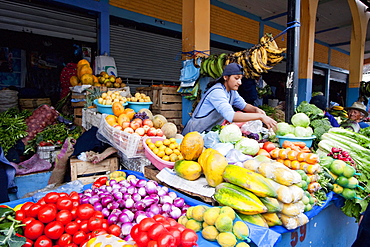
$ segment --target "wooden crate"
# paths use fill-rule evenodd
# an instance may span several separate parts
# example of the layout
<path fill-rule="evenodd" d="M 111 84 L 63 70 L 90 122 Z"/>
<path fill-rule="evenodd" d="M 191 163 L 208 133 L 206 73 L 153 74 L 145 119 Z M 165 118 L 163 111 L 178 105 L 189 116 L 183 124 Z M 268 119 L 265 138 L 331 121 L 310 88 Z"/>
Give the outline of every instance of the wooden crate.
<path fill-rule="evenodd" d="M 119 160 L 118 156 L 112 156 L 107 158 L 99 163 L 95 164 L 77 159 L 76 157 L 70 157 L 71 177 L 71 181 L 80 180 L 84 184 L 88 184 L 94 182 L 98 178 L 106 175 L 107 172 L 111 172 L 115 171 L 119 169 Z"/>
<path fill-rule="evenodd" d="M 50 98 L 33 98 L 29 99 L 19 99 L 19 106 L 21 110 L 25 110 L 25 109 L 29 110 L 33 110 L 39 107 L 39 106 L 44 104 L 51 105 L 51 101 Z"/>
<path fill-rule="evenodd" d="M 85 98 L 86 100 L 86 94 L 82 93 L 72 93 L 72 99 L 77 100 L 82 100 L 84 101 L 72 102 L 71 101 L 71 105 L 73 109 L 74 119 L 74 124 L 81 126 L 82 124 L 82 110 L 84 107 L 86 103 Z"/>

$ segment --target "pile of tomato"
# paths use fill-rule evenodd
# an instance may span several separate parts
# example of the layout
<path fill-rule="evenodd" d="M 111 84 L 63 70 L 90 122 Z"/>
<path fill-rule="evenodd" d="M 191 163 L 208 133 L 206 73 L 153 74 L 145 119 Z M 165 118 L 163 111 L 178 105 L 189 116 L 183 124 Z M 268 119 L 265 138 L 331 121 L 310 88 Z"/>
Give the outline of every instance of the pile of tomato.
<path fill-rule="evenodd" d="M 198 237 L 194 230 L 186 228 L 175 220 L 171 218 L 160 215 L 154 215 L 156 216 L 145 218 L 139 222 L 140 223 L 133 226 L 130 233 L 131 236 L 139 247 L 188 247 L 197 246 Z"/>
<path fill-rule="evenodd" d="M 65 193 L 49 192 L 36 203 L 30 202 L 26 202 L 16 213 L 16 219 L 22 221 L 23 225 L 23 233 L 27 240 L 25 247 L 80 247 L 90 239 L 99 235 L 108 233 L 116 236 L 120 236 L 121 230 L 118 225 L 108 225 L 107 220 L 100 211 L 96 211 L 91 204 L 80 204 L 80 197 L 77 192 Z"/>

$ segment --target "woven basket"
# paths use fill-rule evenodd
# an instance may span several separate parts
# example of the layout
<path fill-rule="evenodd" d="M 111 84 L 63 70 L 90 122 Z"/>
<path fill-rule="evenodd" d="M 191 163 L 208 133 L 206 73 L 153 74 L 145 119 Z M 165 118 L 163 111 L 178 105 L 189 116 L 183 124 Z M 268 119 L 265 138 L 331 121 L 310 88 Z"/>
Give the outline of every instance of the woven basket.
<path fill-rule="evenodd" d="M 9 90 L 5 89 L 6 90 L 0 90 L 0 112 L 2 112 L 14 107 L 18 107 L 18 91 L 13 90 Z"/>

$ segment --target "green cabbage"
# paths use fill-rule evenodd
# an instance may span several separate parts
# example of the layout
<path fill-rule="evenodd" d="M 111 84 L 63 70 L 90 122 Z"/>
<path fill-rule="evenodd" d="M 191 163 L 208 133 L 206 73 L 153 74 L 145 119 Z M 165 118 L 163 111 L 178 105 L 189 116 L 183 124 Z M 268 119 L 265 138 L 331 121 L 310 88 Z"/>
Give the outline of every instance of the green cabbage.
<path fill-rule="evenodd" d="M 308 137 L 312 136 L 313 132 L 312 128 L 310 127 L 306 127 L 306 128 L 298 126 L 296 127 L 295 128 L 294 135 L 297 137 Z"/>
<path fill-rule="evenodd" d="M 235 144 L 235 149 L 236 149 L 240 151 L 244 154 L 251 155 L 253 156 L 257 154 L 260 148 L 259 144 L 256 140 L 248 138 L 243 138 Z"/>
<path fill-rule="evenodd" d="M 308 127 L 310 124 L 310 120 L 308 116 L 304 113 L 297 113 L 293 115 L 291 119 L 292 124 L 296 127 L 298 126 L 301 127 Z"/>
<path fill-rule="evenodd" d="M 239 141 L 242 137 L 242 133 L 240 129 L 237 125 L 233 124 L 230 124 L 221 129 L 219 136 L 219 140 L 224 143 L 228 143 L 229 142 L 231 143 L 235 143 Z"/>
<path fill-rule="evenodd" d="M 288 134 L 293 134 L 294 132 L 294 126 L 290 125 L 290 124 L 283 122 L 277 124 L 277 129 L 276 134 L 282 136 L 284 136 Z"/>

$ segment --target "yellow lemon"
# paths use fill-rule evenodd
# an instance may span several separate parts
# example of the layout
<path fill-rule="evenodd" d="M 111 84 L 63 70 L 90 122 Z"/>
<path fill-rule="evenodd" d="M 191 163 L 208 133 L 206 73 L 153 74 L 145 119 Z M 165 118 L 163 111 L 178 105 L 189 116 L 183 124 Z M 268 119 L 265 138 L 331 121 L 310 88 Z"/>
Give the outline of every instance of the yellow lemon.
<path fill-rule="evenodd" d="M 170 156 L 170 161 L 172 162 L 176 162 L 178 159 L 178 155 L 174 153 L 170 154 L 169 158 Z"/>
<path fill-rule="evenodd" d="M 165 151 L 166 148 L 168 148 L 164 145 L 162 145 L 158 147 L 160 149 L 158 150 Z"/>
<path fill-rule="evenodd" d="M 150 143 L 149 142 L 148 147 L 152 150 L 157 147 L 156 146 L 154 143 Z"/>
<path fill-rule="evenodd" d="M 171 143 L 176 143 L 176 139 L 175 138 L 171 138 L 169 139 Z"/>
<path fill-rule="evenodd" d="M 165 156 L 165 152 L 163 150 L 159 150 L 161 151 L 158 151 L 157 156 L 161 158 L 164 156 Z"/>
<path fill-rule="evenodd" d="M 155 142 L 156 147 L 159 147 L 163 145 L 163 141 L 159 141 L 161 140 Z"/>
<path fill-rule="evenodd" d="M 170 157 L 168 155 L 164 155 L 162 158 L 163 160 L 168 161 L 170 160 Z"/>
<path fill-rule="evenodd" d="M 165 139 L 164 141 L 163 139 L 163 144 L 167 146 L 169 146 L 171 142 L 170 141 L 169 139 Z"/>
<path fill-rule="evenodd" d="M 174 149 L 173 152 L 174 154 L 179 155 L 181 154 L 180 150 L 178 149 Z"/>
<path fill-rule="evenodd" d="M 178 144 L 176 143 L 171 143 L 169 146 L 169 148 L 173 150 L 177 148 L 178 146 Z"/>
<path fill-rule="evenodd" d="M 169 155 L 173 153 L 173 150 L 170 148 L 166 148 L 165 151 L 166 155 Z"/>
<path fill-rule="evenodd" d="M 146 139 L 145 143 L 148 145 L 153 142 L 152 141 L 149 137 L 148 139 Z"/>
<path fill-rule="evenodd" d="M 153 153 L 157 155 L 160 150 L 157 148 L 155 148 L 151 151 L 153 151 Z"/>
<path fill-rule="evenodd" d="M 181 153 L 180 155 L 179 153 L 178 158 L 179 160 L 183 160 L 184 159 Z"/>

